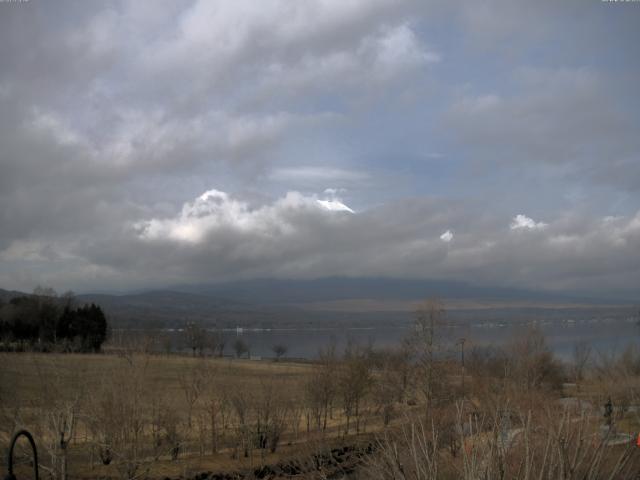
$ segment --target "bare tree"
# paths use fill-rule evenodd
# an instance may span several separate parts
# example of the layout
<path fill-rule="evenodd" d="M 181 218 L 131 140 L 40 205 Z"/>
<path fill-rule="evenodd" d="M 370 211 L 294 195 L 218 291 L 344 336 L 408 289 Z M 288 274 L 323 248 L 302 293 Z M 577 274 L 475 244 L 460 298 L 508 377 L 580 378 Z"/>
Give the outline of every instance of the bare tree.
<path fill-rule="evenodd" d="M 211 377 L 211 373 L 204 360 L 200 360 L 188 365 L 187 372 L 181 375 L 179 379 L 180 386 L 183 392 L 185 398 L 187 411 L 187 424 L 190 429 L 192 425 L 192 418 L 195 404 L 201 396 L 205 393 Z"/>
<path fill-rule="evenodd" d="M 611 479 L 630 480 L 636 477 L 640 461 L 636 448 L 631 442 L 616 449 L 610 448 L 608 437 L 602 438 L 598 433 L 598 424 L 584 412 L 558 408 L 552 403 L 546 403 L 540 412 L 515 411 L 509 420 L 497 410 L 485 416 L 473 415 L 463 403 L 458 403 L 455 430 L 459 438 L 458 445 L 465 445 L 458 456 L 445 456 L 441 450 L 442 431 L 432 423 L 414 418 L 396 432 L 389 431 L 380 439 L 375 454 L 368 459 L 364 473 L 373 480 L 393 479 L 404 480 L 435 480 L 439 478 L 458 478 L 462 480 L 491 479 Z"/>
<path fill-rule="evenodd" d="M 248 353 L 249 352 L 249 348 L 248 344 L 242 339 L 243 338 L 237 337 L 233 344 L 233 348 L 236 354 L 236 358 L 241 358 L 243 355 Z"/>
<path fill-rule="evenodd" d="M 202 356 L 206 343 L 206 330 L 202 327 L 193 322 L 188 322 L 184 327 L 183 331 L 184 335 L 184 340 L 188 348 L 192 350 L 192 355 L 195 357 L 198 352 Z"/>
<path fill-rule="evenodd" d="M 234 452 L 234 456 L 239 456 L 239 449 L 243 451 L 244 457 L 248 457 L 252 447 L 250 421 L 249 416 L 251 412 L 251 407 L 250 400 L 245 391 L 239 388 L 232 388 L 229 395 L 230 404 L 236 416 L 236 438 Z"/>
<path fill-rule="evenodd" d="M 580 341 L 575 344 L 573 350 L 573 364 L 572 366 L 574 381 L 578 383 L 583 380 L 586 367 L 590 359 L 592 351 L 591 347 L 586 341 Z"/>
<path fill-rule="evenodd" d="M 223 357 L 226 344 L 226 341 L 223 334 L 221 330 L 217 329 L 210 333 L 208 341 L 210 347 L 214 355 L 219 357 Z"/>
<path fill-rule="evenodd" d="M 151 402 L 150 429 L 153 457 L 156 461 L 164 454 L 170 454 L 172 460 L 176 460 L 180 451 L 180 437 L 178 431 L 180 420 L 177 409 L 168 402 L 160 395 L 152 395 Z"/>
<path fill-rule="evenodd" d="M 145 429 L 148 423 L 147 412 L 147 397 L 157 395 L 154 385 L 144 381 L 148 376 L 149 356 L 133 355 L 120 364 L 118 368 L 110 372 L 101 379 L 98 389 L 93 392 L 88 420 L 88 426 L 93 434 L 94 444 L 104 465 L 114 464 L 122 479 L 135 480 L 147 475 L 154 457 L 150 455 L 145 455 Z"/>
<path fill-rule="evenodd" d="M 261 382 L 260 389 L 260 393 L 256 399 L 255 406 L 256 421 L 255 428 L 255 433 L 258 446 L 263 450 L 267 448 L 274 454 L 282 435 L 286 429 L 291 400 L 286 394 L 287 390 L 282 383 L 268 379 Z"/>
<path fill-rule="evenodd" d="M 394 415 L 396 402 L 401 403 L 405 401 L 405 397 L 407 393 L 412 367 L 410 360 L 410 354 L 406 348 L 402 348 L 376 352 L 374 364 L 377 372 L 372 383 L 372 392 L 378 413 L 382 415 L 384 427 L 388 425 Z"/>
<path fill-rule="evenodd" d="M 44 400 L 40 407 L 39 415 L 42 443 L 50 457 L 50 466 L 43 466 L 51 475 L 54 479 L 66 480 L 68 476 L 68 462 L 69 450 L 75 438 L 76 431 L 82 412 L 82 405 L 86 396 L 85 369 L 82 365 L 71 369 L 65 368 L 55 360 L 51 360 L 47 366 L 36 363 L 39 378 L 38 384 L 42 390 L 40 398 Z"/>
<path fill-rule="evenodd" d="M 288 349 L 287 345 L 281 344 L 275 344 L 277 345 L 273 345 L 272 350 L 276 358 L 274 359 L 277 361 L 287 353 Z"/>
<path fill-rule="evenodd" d="M 333 403 L 337 394 L 336 375 L 338 364 L 335 349 L 335 345 L 331 344 L 327 348 L 319 350 L 319 361 L 314 367 L 313 373 L 308 379 L 305 387 L 305 391 L 307 403 L 310 410 L 307 414 L 307 430 L 310 430 L 310 420 L 312 416 L 315 420 L 315 423 L 318 430 L 326 430 L 328 421 L 331 416 Z"/>
<path fill-rule="evenodd" d="M 397 393 L 394 380 L 395 376 L 395 372 L 390 367 L 388 362 L 385 362 L 380 371 L 377 381 L 373 383 L 373 395 L 378 411 L 382 415 L 384 427 L 388 426 L 392 418 L 394 411 L 394 403 L 397 397 Z"/>
<path fill-rule="evenodd" d="M 49 287 L 44 287 L 40 285 L 39 285 L 34 288 L 33 293 L 34 296 L 45 298 L 57 298 L 57 293 L 53 288 Z"/>
<path fill-rule="evenodd" d="M 391 372 L 388 380 L 391 382 L 394 387 L 397 396 L 396 400 L 401 403 L 406 401 L 410 385 L 412 383 L 414 372 L 412 361 L 412 349 L 410 341 L 404 340 L 398 348 L 387 353 L 386 368 Z"/>
<path fill-rule="evenodd" d="M 360 433 L 360 419 L 362 406 L 364 399 L 372 384 L 371 365 L 367 356 L 367 351 L 356 347 L 352 347 L 347 350 L 344 359 L 338 371 L 338 383 L 343 403 L 343 408 L 346 419 L 345 433 L 348 434 L 350 429 L 350 421 L 353 416 L 356 421 L 356 433 Z"/>
<path fill-rule="evenodd" d="M 420 304 L 415 312 L 415 332 L 414 343 L 420 374 L 420 384 L 425 400 L 426 411 L 429 412 L 433 403 L 435 391 L 440 384 L 441 376 L 437 374 L 437 354 L 443 349 L 443 340 L 442 329 L 446 312 L 443 302 L 437 298 L 430 298 Z"/>
<path fill-rule="evenodd" d="M 221 433 L 225 431 L 228 416 L 229 404 L 229 396 L 225 388 L 214 381 L 210 382 L 205 403 L 205 407 L 208 411 L 211 437 L 211 449 L 212 453 L 217 453 L 219 448 Z"/>
<path fill-rule="evenodd" d="M 172 335 L 168 332 L 161 332 L 159 340 L 162 351 L 166 356 L 170 355 L 173 349 L 173 344 L 171 336 Z"/>
<path fill-rule="evenodd" d="M 543 387 L 557 389 L 561 387 L 562 379 L 562 370 L 560 364 L 555 360 L 544 335 L 537 327 L 531 327 L 516 335 L 510 342 L 508 346 L 512 368 L 511 374 L 513 379 L 526 391 L 531 391 Z"/>

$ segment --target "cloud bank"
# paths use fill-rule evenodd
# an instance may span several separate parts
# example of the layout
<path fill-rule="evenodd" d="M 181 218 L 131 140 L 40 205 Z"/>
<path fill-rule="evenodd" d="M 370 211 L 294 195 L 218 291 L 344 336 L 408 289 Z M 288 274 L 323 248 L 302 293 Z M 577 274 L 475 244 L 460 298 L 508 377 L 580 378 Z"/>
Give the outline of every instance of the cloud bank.
<path fill-rule="evenodd" d="M 222 2 L 32 2 L 0 2 L 0 275 L 0 287 L 31 290 L 36 284 L 50 284 L 60 290 L 121 290 L 254 277 L 312 278 L 331 275 L 439 278 L 571 292 L 640 295 L 639 231 L 640 186 L 640 100 L 636 92 L 640 61 L 631 46 L 639 43 L 640 10 L 632 4 L 565 2 L 561 5 L 488 2 L 478 5 L 433 1 L 362 0 L 291 2 L 278 0 Z"/>

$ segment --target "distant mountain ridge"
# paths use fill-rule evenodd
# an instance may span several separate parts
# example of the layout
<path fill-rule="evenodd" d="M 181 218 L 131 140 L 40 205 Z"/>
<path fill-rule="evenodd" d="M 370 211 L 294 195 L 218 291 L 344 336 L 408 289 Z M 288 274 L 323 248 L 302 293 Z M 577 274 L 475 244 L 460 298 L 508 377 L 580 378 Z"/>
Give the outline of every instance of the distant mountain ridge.
<path fill-rule="evenodd" d="M 440 297 L 444 299 L 524 300 L 533 301 L 587 303 L 610 303 L 614 300 L 589 298 L 584 296 L 563 294 L 504 287 L 478 286 L 462 282 L 425 280 L 378 278 L 325 277 L 311 280 L 287 280 L 261 279 L 231 282 L 219 284 L 178 286 L 174 290 L 203 295 L 228 298 L 240 302 L 264 304 L 284 304 L 355 299 L 392 300 L 416 300 L 432 297 Z"/>
<path fill-rule="evenodd" d="M 404 279 L 330 277 L 311 280 L 284 280 L 262 279 L 205 285 L 183 285 L 166 289 L 124 294 L 85 293 L 76 296 L 78 303 L 98 303 L 118 325 L 137 326 L 159 325 L 178 326 L 187 321 L 198 321 L 212 324 L 229 326 L 253 324 L 266 327 L 277 324 L 293 324 L 301 321 L 324 322 L 363 321 L 403 321 L 410 318 L 413 302 L 430 297 L 442 297 L 450 311 L 489 309 L 507 311 L 527 311 L 572 308 L 619 308 L 621 302 L 512 288 L 477 286 L 460 282 Z M 5 301 L 25 293 L 0 289 L 0 298 Z"/>
<path fill-rule="evenodd" d="M 454 300 L 468 299 L 500 302 L 511 301 L 548 302 L 552 303 L 563 302 L 593 304 L 621 303 L 619 299 L 596 298 L 584 296 L 504 287 L 479 286 L 462 282 L 383 278 L 327 277 L 309 280 L 259 279 L 212 284 L 182 285 L 161 289 L 119 294 L 95 293 L 83 293 L 76 296 L 80 302 L 93 302 L 109 305 L 127 304 L 138 307 L 175 308 L 179 305 L 183 308 L 197 307 L 238 309 L 254 306 L 276 306 L 356 299 L 366 299 L 379 301 L 390 300 L 417 300 L 433 297 Z M 0 289 L 0 298 L 5 300 L 28 293 Z"/>
<path fill-rule="evenodd" d="M 27 295 L 26 293 L 18 291 L 10 290 L 5 290 L 0 288 L 0 301 L 5 302 L 7 302 L 16 297 Z"/>

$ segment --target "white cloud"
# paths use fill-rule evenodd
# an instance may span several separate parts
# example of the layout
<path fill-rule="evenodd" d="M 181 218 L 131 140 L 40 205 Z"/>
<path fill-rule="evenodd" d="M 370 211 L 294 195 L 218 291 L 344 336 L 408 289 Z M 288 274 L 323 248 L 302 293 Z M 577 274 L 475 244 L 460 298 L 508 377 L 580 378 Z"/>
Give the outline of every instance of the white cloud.
<path fill-rule="evenodd" d="M 531 288 L 550 288 L 565 289 L 577 284 L 586 289 L 597 288 L 602 279 L 609 278 L 612 284 L 627 289 L 631 278 L 637 278 L 640 266 L 634 253 L 640 245 L 640 214 L 593 220 L 568 214 L 545 224 L 522 214 L 514 218 L 515 229 L 529 231 L 544 228 L 545 235 L 514 236 L 495 228 L 498 218 L 486 223 L 476 215 L 451 210 L 450 205 L 406 202 L 361 212 L 356 215 L 346 214 L 352 210 L 338 198 L 322 199 L 293 192 L 268 204 L 254 207 L 223 192 L 213 190 L 186 204 L 178 215 L 165 219 L 153 219 L 139 225 L 138 238 L 149 248 L 139 247 L 138 253 L 160 271 L 167 271 L 171 265 L 186 269 L 186 275 L 223 275 L 235 278 L 239 275 L 265 275 L 303 277 L 342 275 L 423 277 L 428 270 L 428 278 L 460 278 L 489 285 L 508 285 Z M 447 225 L 464 225 L 468 234 L 455 239 L 454 229 L 445 229 Z M 428 234 L 439 228 L 442 234 L 434 238 Z"/>
<path fill-rule="evenodd" d="M 282 198 L 269 205 L 253 208 L 246 202 L 235 199 L 224 192 L 213 189 L 205 192 L 193 201 L 184 204 L 179 215 L 173 218 L 153 219 L 134 223 L 134 228 L 139 238 L 146 241 L 166 240 L 198 244 L 218 232 L 237 232 L 256 237 L 256 241 L 265 236 L 270 238 L 291 235 L 295 230 L 294 220 L 297 214 L 312 214 L 322 211 L 356 213 L 339 200 L 319 200 L 314 197 L 305 196 L 297 192 L 289 192 Z"/>
<path fill-rule="evenodd" d="M 546 228 L 547 224 L 543 222 L 535 222 L 533 219 L 522 214 L 517 214 L 513 219 L 510 225 L 510 230 L 529 229 L 531 230 L 536 229 L 541 229 Z"/>
<path fill-rule="evenodd" d="M 453 233 L 449 230 L 448 230 L 441 235 L 440 234 L 440 239 L 446 243 L 448 243 L 452 241 L 453 237 Z"/>
<path fill-rule="evenodd" d="M 373 48 L 375 55 L 375 62 L 378 68 L 385 70 L 392 74 L 407 68 L 415 68 L 440 61 L 440 55 L 434 52 L 428 51 L 424 49 L 419 40 L 411 28 L 407 24 L 403 24 L 387 30 L 379 37 L 372 39 L 365 43 L 364 48 Z"/>
<path fill-rule="evenodd" d="M 336 199 L 332 200 L 317 200 L 318 204 L 327 210 L 332 211 L 343 211 L 351 213 L 356 213 L 352 209 L 340 201 Z"/>

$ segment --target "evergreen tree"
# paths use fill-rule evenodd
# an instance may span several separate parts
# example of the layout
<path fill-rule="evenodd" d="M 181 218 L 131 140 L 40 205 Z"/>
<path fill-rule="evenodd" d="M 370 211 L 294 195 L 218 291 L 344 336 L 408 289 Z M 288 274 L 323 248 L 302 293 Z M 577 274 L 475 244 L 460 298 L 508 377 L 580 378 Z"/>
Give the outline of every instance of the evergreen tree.
<path fill-rule="evenodd" d="M 0 340 L 11 342 L 27 343 L 33 346 L 37 344 L 39 349 L 47 349 L 51 345 L 67 342 L 76 350 L 88 352 L 98 352 L 106 339 L 108 327 L 107 320 L 100 306 L 93 304 L 80 306 L 75 308 L 69 298 L 59 299 L 50 295 L 31 295 L 11 299 L 8 305 L 0 306 Z M 45 292 L 43 288 L 38 292 Z"/>

